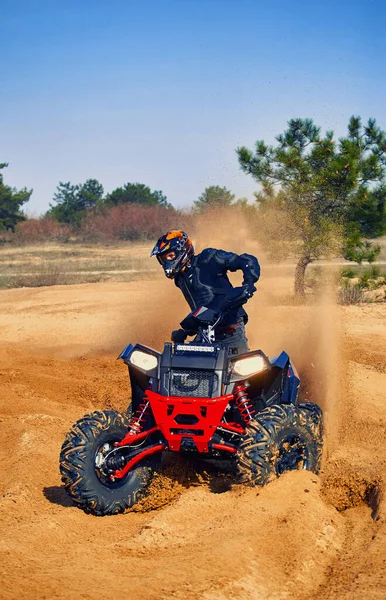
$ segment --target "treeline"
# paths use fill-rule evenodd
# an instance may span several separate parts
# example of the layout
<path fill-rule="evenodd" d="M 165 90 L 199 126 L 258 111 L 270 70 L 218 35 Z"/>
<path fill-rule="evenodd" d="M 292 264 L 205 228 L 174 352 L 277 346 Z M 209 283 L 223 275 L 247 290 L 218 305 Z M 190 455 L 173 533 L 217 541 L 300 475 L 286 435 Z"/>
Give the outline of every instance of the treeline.
<path fill-rule="evenodd" d="M 38 243 L 46 241 L 96 241 L 101 241 L 153 239 L 169 228 L 181 227 L 192 231 L 194 224 L 194 215 L 215 207 L 228 207 L 235 203 L 235 196 L 226 187 L 210 186 L 192 204 L 190 209 L 178 210 L 169 203 L 165 194 L 160 190 L 154 190 L 142 183 L 127 183 L 106 195 L 102 184 L 97 179 L 88 179 L 84 183 L 76 184 L 59 182 L 48 211 L 39 218 L 29 218 L 22 212 L 21 207 L 31 196 L 32 190 L 25 190 L 18 191 L 5 185 L 0 170 L 0 241 L 20 243 Z M 1 190 L 8 200 L 1 202 Z M 0 169 L 6 168 L 7 164 L 3 163 Z"/>
<path fill-rule="evenodd" d="M 149 207 L 160 207 L 166 209 L 173 209 L 162 191 L 153 191 L 146 185 L 139 183 L 127 183 L 122 187 L 117 188 L 109 194 L 105 195 L 103 186 L 97 179 L 88 179 L 85 183 L 74 185 L 69 182 L 65 183 L 60 182 L 54 195 L 53 202 L 45 216 L 51 217 L 61 223 L 65 223 L 74 226 L 79 226 L 84 219 L 91 214 L 100 213 L 114 207 L 125 205 L 137 205 Z"/>
<path fill-rule="evenodd" d="M 191 214 L 158 206 L 148 206 L 132 204 L 100 209 L 93 211 L 87 211 L 81 221 L 74 224 L 60 222 L 50 215 L 39 218 L 30 218 L 18 224 L 13 232 L 3 232 L 2 238 L 4 242 L 23 244 L 40 243 L 49 241 L 68 242 L 91 242 L 136 241 L 146 239 L 155 239 L 164 231 L 174 228 L 176 224 L 187 229 L 191 228 Z"/>
<path fill-rule="evenodd" d="M 236 199 L 230 190 L 219 186 L 210 186 L 193 202 L 187 212 L 176 210 L 169 202 L 162 191 L 153 191 L 146 185 L 139 183 L 127 183 L 106 195 L 101 183 L 93 178 L 81 184 L 59 183 L 49 210 L 41 219 L 27 219 L 22 208 L 32 195 L 32 190 L 16 190 L 4 184 L 1 172 L 7 163 L 0 164 L 0 240 L 27 242 L 50 240 L 135 240 L 156 237 L 169 228 L 184 228 L 193 233 L 195 214 L 214 208 L 241 207 L 247 214 L 247 221 L 252 233 L 274 258 L 283 258 L 290 255 L 297 259 L 295 291 L 303 296 L 305 288 L 305 273 L 308 265 L 323 256 L 340 256 L 359 263 L 363 261 L 373 262 L 379 254 L 379 247 L 368 240 L 386 233 L 386 132 L 380 129 L 374 118 L 363 124 L 360 118 L 353 116 L 348 123 L 346 135 L 336 140 L 332 131 L 321 133 L 321 128 L 315 125 L 311 119 L 291 119 L 286 130 L 277 136 L 275 145 L 269 145 L 263 140 L 258 140 L 252 150 L 242 146 L 236 150 L 239 167 L 256 182 L 255 202 L 251 204 L 244 199 Z"/>

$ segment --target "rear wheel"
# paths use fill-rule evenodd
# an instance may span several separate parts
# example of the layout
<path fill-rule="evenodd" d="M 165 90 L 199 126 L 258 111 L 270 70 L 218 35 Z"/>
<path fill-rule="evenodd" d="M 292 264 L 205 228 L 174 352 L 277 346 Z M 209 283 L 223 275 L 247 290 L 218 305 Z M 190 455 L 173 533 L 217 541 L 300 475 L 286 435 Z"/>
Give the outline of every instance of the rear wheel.
<path fill-rule="evenodd" d="M 129 508 L 145 494 L 153 474 L 153 466 L 157 459 L 149 459 L 138 464 L 122 479 L 112 482 L 101 467 L 105 455 L 114 448 L 113 443 L 123 439 L 127 432 L 129 423 L 129 417 L 112 410 L 97 411 L 85 416 L 74 424 L 67 436 L 60 453 L 60 469 L 63 482 L 66 490 L 76 505 L 87 513 L 99 516 L 118 514 Z"/>
<path fill-rule="evenodd" d="M 319 473 L 322 453 L 323 431 L 322 411 L 316 404 L 310 403 L 295 405 L 276 405 L 265 409 L 256 415 L 247 428 L 237 456 L 239 472 L 241 481 L 253 485 L 265 485 L 272 479 L 287 471 L 304 469 Z"/>

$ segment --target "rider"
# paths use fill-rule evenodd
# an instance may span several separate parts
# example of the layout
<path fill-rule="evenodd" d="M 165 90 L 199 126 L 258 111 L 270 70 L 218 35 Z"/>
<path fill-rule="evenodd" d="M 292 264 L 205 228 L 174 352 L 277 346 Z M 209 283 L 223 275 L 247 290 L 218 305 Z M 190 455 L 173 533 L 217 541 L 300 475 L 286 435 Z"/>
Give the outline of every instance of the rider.
<path fill-rule="evenodd" d="M 246 312 L 241 306 L 250 298 L 256 290 L 255 285 L 260 275 L 260 268 L 257 260 L 254 256 L 247 254 L 238 255 L 234 253 L 210 248 L 206 248 L 199 254 L 195 256 L 193 244 L 187 234 L 180 230 L 172 230 L 161 236 L 151 252 L 151 256 L 155 255 L 162 266 L 167 277 L 173 279 L 176 286 L 180 288 L 192 311 L 202 305 L 219 313 L 235 295 L 240 300 L 237 307 L 227 309 L 216 331 L 216 339 L 228 347 L 231 354 L 240 354 L 249 350 L 244 326 L 248 319 Z M 234 288 L 227 277 L 227 271 L 233 271 L 241 270 L 244 276 L 242 288 Z M 181 329 L 172 332 L 172 341 L 182 343 L 191 333 Z M 200 337 L 195 337 L 198 342 Z"/>

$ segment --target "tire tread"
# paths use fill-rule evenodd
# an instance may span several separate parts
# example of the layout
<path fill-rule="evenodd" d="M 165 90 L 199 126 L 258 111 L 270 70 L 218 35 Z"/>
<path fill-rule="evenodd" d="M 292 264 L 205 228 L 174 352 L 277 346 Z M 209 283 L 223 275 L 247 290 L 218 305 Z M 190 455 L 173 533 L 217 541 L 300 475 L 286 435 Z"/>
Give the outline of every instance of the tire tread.
<path fill-rule="evenodd" d="M 276 440 L 285 427 L 290 430 L 303 431 L 309 442 L 312 461 L 312 466 L 311 470 L 317 473 L 320 467 L 322 452 L 323 428 L 322 412 L 319 406 L 308 402 L 303 404 L 291 405 L 275 405 L 260 411 L 247 427 L 245 436 L 240 446 L 237 459 L 240 481 L 251 485 L 264 485 L 276 476 L 275 460 L 277 455 Z"/>
<path fill-rule="evenodd" d="M 67 492 L 75 504 L 85 512 L 98 516 L 113 515 L 123 512 L 132 506 L 146 491 L 152 475 L 152 467 L 139 465 L 137 469 L 139 482 L 136 488 L 129 490 L 122 488 L 122 494 L 120 498 L 109 498 L 96 490 L 89 465 L 90 459 L 88 452 L 92 452 L 92 446 L 95 441 L 103 432 L 112 431 L 120 431 L 123 437 L 127 430 L 130 421 L 127 416 L 112 410 L 104 411 L 95 411 L 84 416 L 75 423 L 67 435 L 60 452 L 60 469 L 62 481 Z"/>

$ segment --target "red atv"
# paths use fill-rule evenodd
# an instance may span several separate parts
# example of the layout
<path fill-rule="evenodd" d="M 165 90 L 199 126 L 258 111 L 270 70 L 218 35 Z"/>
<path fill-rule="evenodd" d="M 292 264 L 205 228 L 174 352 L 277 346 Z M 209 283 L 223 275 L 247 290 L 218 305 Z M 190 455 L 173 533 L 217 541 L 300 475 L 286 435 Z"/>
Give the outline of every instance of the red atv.
<path fill-rule="evenodd" d="M 67 435 L 60 454 L 60 470 L 65 488 L 76 505 L 88 513 L 100 516 L 120 513 L 132 506 L 146 491 L 163 452 L 190 453 L 203 458 L 230 459 L 236 462 L 240 481 L 254 485 L 263 485 L 288 470 L 303 469 L 319 472 L 322 451 L 322 411 L 315 403 L 298 403 L 299 377 L 286 352 L 270 359 L 260 350 L 241 355 L 228 355 L 228 349 L 216 342 L 215 333 L 220 319 L 212 310 L 202 307 L 189 315 L 180 325 L 187 330 L 199 332 L 201 341 L 179 344 L 165 343 L 162 354 L 143 345 L 128 345 L 119 356 L 128 366 L 132 392 L 132 402 L 126 415 L 112 410 L 96 411 L 85 416 L 75 423 Z"/>

